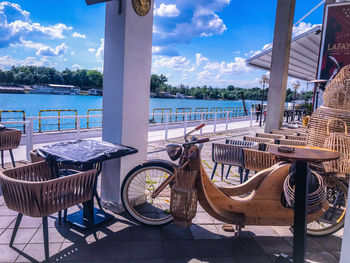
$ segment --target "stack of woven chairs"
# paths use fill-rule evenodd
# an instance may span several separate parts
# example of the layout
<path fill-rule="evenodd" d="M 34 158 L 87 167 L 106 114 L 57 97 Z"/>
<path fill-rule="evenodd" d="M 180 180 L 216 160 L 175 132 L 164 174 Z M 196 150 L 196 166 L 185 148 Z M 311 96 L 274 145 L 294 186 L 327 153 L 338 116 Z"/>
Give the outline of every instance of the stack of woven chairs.
<path fill-rule="evenodd" d="M 255 136 L 244 136 L 243 141 L 258 143 L 258 149 L 242 148 L 243 156 L 241 167 L 247 171 L 251 170 L 256 172 L 271 167 L 275 162 L 273 156 L 267 151 L 272 147 L 279 147 L 280 145 L 291 146 L 306 146 L 328 148 L 325 142 L 330 133 L 327 134 L 327 125 L 331 133 L 344 133 L 344 124 L 350 128 L 350 82 L 347 80 L 350 79 L 350 65 L 343 67 L 327 87 L 324 93 L 324 106 L 315 110 L 310 118 L 306 127 L 296 125 L 294 128 L 281 128 L 276 130 L 272 130 L 271 133 L 256 133 Z M 342 154 L 342 162 L 346 162 L 348 165 L 343 165 L 341 170 L 335 164 L 331 171 L 328 165 L 327 173 L 325 171 L 325 164 L 311 164 L 311 168 L 322 174 L 331 174 L 348 180 L 348 176 L 350 173 L 350 154 Z M 342 148 L 350 149 L 350 145 L 343 145 Z M 335 119 L 341 121 L 329 121 Z M 246 175 L 244 179 L 248 179 Z"/>

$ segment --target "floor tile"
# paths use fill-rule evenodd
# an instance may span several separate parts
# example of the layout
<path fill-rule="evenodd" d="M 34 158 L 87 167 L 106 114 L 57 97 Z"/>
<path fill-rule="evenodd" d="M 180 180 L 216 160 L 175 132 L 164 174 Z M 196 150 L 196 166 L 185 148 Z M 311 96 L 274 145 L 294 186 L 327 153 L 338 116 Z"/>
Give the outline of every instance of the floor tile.
<path fill-rule="evenodd" d="M 227 257 L 231 256 L 231 254 L 229 250 L 225 245 L 223 240 L 196 240 L 195 243 L 201 257 Z"/>
<path fill-rule="evenodd" d="M 194 239 L 196 240 L 203 239 L 221 239 L 221 236 L 218 231 L 216 225 L 192 225 L 190 228 L 191 231 Z"/>
<path fill-rule="evenodd" d="M 179 227 L 172 224 L 168 224 L 170 225 L 163 226 L 161 229 L 162 240 L 188 240 L 193 239 L 193 236 L 191 230 L 188 228 Z"/>
<path fill-rule="evenodd" d="M 31 262 L 35 261 L 35 260 L 40 262 L 45 260 L 44 244 L 28 244 L 24 249 L 22 253 L 24 253 L 23 254 L 19 256 L 16 262 Z M 49 247 L 49 251 L 50 257 L 51 257 L 58 253 L 61 244 L 52 244 L 50 243 Z"/>
<path fill-rule="evenodd" d="M 0 245 L 0 252 L 1 250 L 0 257 L 0 262 L 2 263 L 6 263 L 15 262 L 16 260 L 19 256 L 19 252 L 22 251 L 25 245 L 23 244 L 21 245 L 15 245 L 15 249 L 11 248 L 7 245 Z"/>
<path fill-rule="evenodd" d="M 255 238 L 256 242 L 260 245 L 265 252 L 265 253 L 269 254 L 280 253 L 291 253 L 292 251 L 292 246 L 287 243 L 284 238 L 278 237 L 259 237 Z"/>
<path fill-rule="evenodd" d="M 17 233 L 16 237 L 14 241 L 14 244 L 25 244 L 29 242 L 34 235 L 36 233 L 37 229 L 19 229 Z M 13 230 L 14 229 L 8 229 L 2 233 L 0 237 L 0 244 L 9 244 Z"/>
<path fill-rule="evenodd" d="M 133 259 L 144 259 L 159 258 L 164 258 L 162 242 L 160 241 L 131 241 L 130 244 L 130 258 Z"/>
<path fill-rule="evenodd" d="M 166 258 L 165 261 L 167 263 L 201 263 L 202 261 L 198 258 Z"/>
<path fill-rule="evenodd" d="M 141 226 L 139 227 L 134 227 L 130 228 L 130 236 L 131 240 L 136 241 L 141 241 L 150 240 L 154 241 L 157 240 L 161 240 L 161 235 L 160 228 L 154 227 L 149 227 Z"/>
<path fill-rule="evenodd" d="M 198 257 L 199 253 L 194 241 L 192 240 L 176 240 L 174 241 L 165 241 L 163 242 L 164 248 L 164 254 L 165 258 L 191 258 Z"/>
<path fill-rule="evenodd" d="M 10 224 L 15 221 L 16 217 L 17 216 L 0 216 L 0 229 L 3 229 L 9 227 Z"/>
<path fill-rule="evenodd" d="M 206 258 L 201 258 L 202 263 L 237 263 L 236 259 L 234 259 L 231 257 L 208 257 Z M 256 263 L 258 262 L 253 262 Z"/>

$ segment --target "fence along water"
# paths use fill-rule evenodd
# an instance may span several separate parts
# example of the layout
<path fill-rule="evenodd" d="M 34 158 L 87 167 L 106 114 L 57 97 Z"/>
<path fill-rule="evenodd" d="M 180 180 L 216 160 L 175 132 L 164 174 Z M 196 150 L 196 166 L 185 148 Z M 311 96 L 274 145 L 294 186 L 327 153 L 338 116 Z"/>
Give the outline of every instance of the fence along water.
<path fill-rule="evenodd" d="M 32 117 L 33 121 L 33 131 L 40 133 L 52 131 L 66 131 L 79 129 L 85 129 L 102 128 L 102 109 L 89 109 L 85 117 L 82 116 L 78 117 L 78 111 L 74 109 L 51 109 L 49 110 L 40 110 L 38 116 L 39 117 Z M 150 115 L 149 120 L 150 125 L 170 124 L 179 124 L 196 121 L 214 121 L 227 118 L 237 118 L 247 116 L 244 112 L 243 107 L 224 107 L 224 111 L 222 107 L 212 107 L 210 110 L 206 107 L 198 107 L 194 109 L 187 107 L 179 107 L 173 113 L 171 108 L 155 108 Z M 0 122 L 7 122 L 26 121 L 26 116 L 25 111 L 19 110 L 13 111 L 7 110 L 9 111 L 0 111 Z M 20 123 L 8 124 L 8 127 L 21 129 L 22 133 L 26 133 L 25 125 Z"/>

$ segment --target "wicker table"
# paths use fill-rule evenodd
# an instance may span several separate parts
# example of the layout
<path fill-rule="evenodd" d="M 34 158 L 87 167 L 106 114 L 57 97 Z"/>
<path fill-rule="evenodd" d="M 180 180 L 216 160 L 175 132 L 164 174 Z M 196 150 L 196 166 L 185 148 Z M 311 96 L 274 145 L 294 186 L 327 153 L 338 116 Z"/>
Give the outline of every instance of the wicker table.
<path fill-rule="evenodd" d="M 294 152 L 290 153 L 281 152 L 276 148 L 270 148 L 269 152 L 275 155 L 276 158 L 280 160 L 292 162 L 296 162 L 295 190 L 294 221 L 293 253 L 293 263 L 305 263 L 306 247 L 306 232 L 307 216 L 306 209 L 308 194 L 308 162 L 318 162 L 316 163 L 338 159 L 341 155 L 337 152 L 319 148 L 297 147 L 288 147 L 290 148 L 294 148 Z"/>
<path fill-rule="evenodd" d="M 94 195 L 91 200 L 83 204 L 83 209 L 67 216 L 67 221 L 82 229 L 86 229 L 88 226 L 88 222 L 86 219 L 86 211 L 90 210 L 94 210 L 94 226 L 114 218 L 113 216 L 103 211 L 99 197 L 97 193 L 97 180 L 98 176 L 101 172 L 102 165 L 102 161 L 118 158 L 138 152 L 135 148 L 119 145 L 101 141 L 89 140 L 74 140 L 76 141 L 61 142 L 41 147 L 36 150 L 36 154 L 45 159 L 52 162 L 54 166 L 55 173 L 58 174 L 58 163 L 61 165 L 66 165 L 75 167 L 79 170 L 85 171 L 94 168 L 98 169 L 94 189 Z M 96 197 L 100 209 L 93 208 L 93 197 Z"/>
<path fill-rule="evenodd" d="M 7 128 L 0 130 L 0 142 L 1 162 L 2 168 L 4 168 L 4 151 L 7 150 L 10 152 L 10 155 L 13 167 L 15 167 L 15 161 L 14 159 L 12 150 L 18 148 L 21 138 L 21 131 L 17 129 L 12 129 Z"/>

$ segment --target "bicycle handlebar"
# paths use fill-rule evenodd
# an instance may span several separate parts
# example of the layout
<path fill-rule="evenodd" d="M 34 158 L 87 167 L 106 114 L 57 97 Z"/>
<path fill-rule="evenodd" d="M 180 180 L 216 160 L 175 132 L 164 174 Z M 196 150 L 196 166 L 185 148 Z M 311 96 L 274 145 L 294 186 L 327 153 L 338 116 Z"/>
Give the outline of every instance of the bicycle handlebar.
<path fill-rule="evenodd" d="M 203 128 L 205 125 L 203 122 L 201 125 L 200 123 L 200 125 L 196 127 L 192 130 L 187 133 L 186 133 L 184 137 L 186 142 L 188 141 L 187 136 L 188 136 L 197 131 Z"/>
<path fill-rule="evenodd" d="M 210 139 L 208 138 L 201 138 L 203 139 L 198 139 L 196 143 L 205 143 L 210 141 Z"/>

